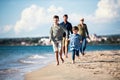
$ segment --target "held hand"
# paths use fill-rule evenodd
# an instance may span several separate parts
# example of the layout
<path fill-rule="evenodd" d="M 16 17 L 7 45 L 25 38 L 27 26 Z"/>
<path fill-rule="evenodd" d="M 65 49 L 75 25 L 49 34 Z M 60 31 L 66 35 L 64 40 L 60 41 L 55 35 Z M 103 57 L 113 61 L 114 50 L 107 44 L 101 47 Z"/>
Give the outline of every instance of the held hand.
<path fill-rule="evenodd" d="M 88 34 L 87 38 L 90 39 L 89 35 Z"/>
<path fill-rule="evenodd" d="M 82 40 L 79 42 L 82 43 Z"/>
<path fill-rule="evenodd" d="M 68 37 L 67 39 L 66 37 L 66 41 L 69 41 Z"/>
<path fill-rule="evenodd" d="M 70 41 L 70 39 L 67 40 Z"/>

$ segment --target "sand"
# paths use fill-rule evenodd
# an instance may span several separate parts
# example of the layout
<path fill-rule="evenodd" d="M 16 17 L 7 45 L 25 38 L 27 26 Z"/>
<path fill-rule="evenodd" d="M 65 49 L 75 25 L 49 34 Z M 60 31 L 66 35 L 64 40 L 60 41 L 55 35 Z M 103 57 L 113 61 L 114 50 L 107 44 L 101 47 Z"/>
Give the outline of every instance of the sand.
<path fill-rule="evenodd" d="M 71 55 L 69 55 L 69 58 L 65 58 L 65 62 L 62 64 L 61 62 L 59 66 L 56 66 L 55 62 L 52 63 L 43 68 L 40 69 L 26 74 L 25 76 L 25 80 L 120 80 L 120 50 L 116 50 L 118 51 L 98 51 L 90 52 L 86 52 L 85 56 L 80 55 L 80 59 L 79 60 L 76 56 L 76 63 L 74 64 L 72 64 Z"/>

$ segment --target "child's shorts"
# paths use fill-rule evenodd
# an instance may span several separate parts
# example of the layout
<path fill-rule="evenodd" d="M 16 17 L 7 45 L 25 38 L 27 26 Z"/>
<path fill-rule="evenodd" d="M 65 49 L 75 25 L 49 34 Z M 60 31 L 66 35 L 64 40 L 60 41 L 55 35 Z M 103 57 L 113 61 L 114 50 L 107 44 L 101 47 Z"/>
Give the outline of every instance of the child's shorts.
<path fill-rule="evenodd" d="M 56 42 L 52 42 L 54 53 L 56 51 L 60 51 L 62 48 L 62 41 L 58 41 Z"/>

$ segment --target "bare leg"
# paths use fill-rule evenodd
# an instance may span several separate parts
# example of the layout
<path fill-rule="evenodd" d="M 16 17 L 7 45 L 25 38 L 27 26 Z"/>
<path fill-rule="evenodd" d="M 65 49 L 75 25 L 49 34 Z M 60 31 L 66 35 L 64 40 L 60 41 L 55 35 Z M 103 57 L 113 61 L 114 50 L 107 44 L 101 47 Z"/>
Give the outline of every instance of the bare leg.
<path fill-rule="evenodd" d="M 60 53 L 60 58 L 62 62 L 63 64 L 64 62 L 64 61 L 62 57 L 62 50 L 61 48 L 59 55 Z"/>
<path fill-rule="evenodd" d="M 65 56 L 65 46 L 62 46 L 62 49 Z"/>
<path fill-rule="evenodd" d="M 59 65 L 59 58 L 58 51 L 55 51 L 55 53 L 57 65 Z"/>
<path fill-rule="evenodd" d="M 66 58 L 68 58 L 68 47 L 69 41 L 67 39 L 65 42 L 65 52 L 66 56 L 65 54 Z"/>
<path fill-rule="evenodd" d="M 62 50 L 65 56 L 65 38 L 63 36 L 62 45 Z"/>

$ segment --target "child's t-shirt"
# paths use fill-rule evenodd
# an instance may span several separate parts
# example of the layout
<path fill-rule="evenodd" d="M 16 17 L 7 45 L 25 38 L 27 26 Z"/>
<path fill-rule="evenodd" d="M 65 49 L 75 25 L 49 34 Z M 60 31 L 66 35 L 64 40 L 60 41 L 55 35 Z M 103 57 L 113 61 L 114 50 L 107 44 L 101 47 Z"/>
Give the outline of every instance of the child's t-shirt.
<path fill-rule="evenodd" d="M 64 29 L 59 25 L 55 26 L 52 26 L 50 32 L 50 38 L 53 42 L 62 41 L 63 33 L 64 33 Z"/>
<path fill-rule="evenodd" d="M 75 50 L 73 49 L 79 50 L 80 48 L 80 42 L 82 39 L 82 37 L 78 34 L 71 34 L 70 37 L 70 50 Z"/>

